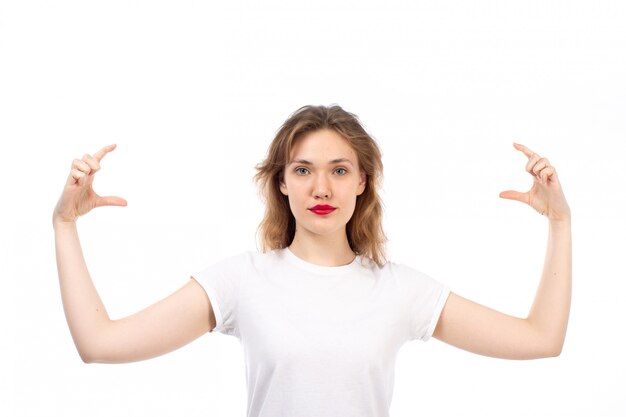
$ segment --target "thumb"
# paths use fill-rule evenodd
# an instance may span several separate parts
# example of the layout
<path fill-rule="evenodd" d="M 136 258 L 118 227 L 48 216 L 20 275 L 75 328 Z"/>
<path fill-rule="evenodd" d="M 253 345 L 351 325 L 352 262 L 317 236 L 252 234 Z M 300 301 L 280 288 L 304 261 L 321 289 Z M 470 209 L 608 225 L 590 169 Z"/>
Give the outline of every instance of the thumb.
<path fill-rule="evenodd" d="M 527 202 L 526 193 L 522 193 L 517 191 L 509 190 L 500 193 L 499 196 L 501 198 L 519 201 L 522 202 Z"/>
<path fill-rule="evenodd" d="M 127 201 L 124 199 L 120 197 L 112 196 L 106 196 L 104 197 L 98 197 L 97 201 L 96 202 L 96 207 L 107 206 L 127 206 Z"/>

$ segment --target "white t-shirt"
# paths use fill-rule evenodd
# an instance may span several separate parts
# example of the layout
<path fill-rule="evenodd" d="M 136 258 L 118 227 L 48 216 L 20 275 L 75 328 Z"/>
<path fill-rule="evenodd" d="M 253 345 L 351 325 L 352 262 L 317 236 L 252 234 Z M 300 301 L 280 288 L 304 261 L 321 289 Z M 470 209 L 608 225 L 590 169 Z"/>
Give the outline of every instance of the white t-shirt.
<path fill-rule="evenodd" d="M 206 291 L 212 305 L 216 319 L 215 331 L 237 337 L 243 346 L 248 394 L 247 417 L 388 417 L 393 393 L 395 360 L 398 350 L 405 342 L 417 339 L 428 340 L 432 334 L 449 293 L 448 288 L 422 273 L 403 265 L 388 262 L 381 268 L 367 257 L 359 256 L 349 265 L 333 267 L 320 266 L 304 261 L 286 248 L 265 253 L 247 252 L 226 259 L 192 276 Z"/>

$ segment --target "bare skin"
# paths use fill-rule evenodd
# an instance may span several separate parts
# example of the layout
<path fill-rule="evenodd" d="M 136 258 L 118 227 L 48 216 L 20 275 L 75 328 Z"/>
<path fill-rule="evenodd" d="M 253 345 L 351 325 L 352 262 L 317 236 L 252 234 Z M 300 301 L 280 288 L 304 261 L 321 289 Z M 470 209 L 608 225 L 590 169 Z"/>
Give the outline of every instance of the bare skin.
<path fill-rule="evenodd" d="M 94 192 L 92 186 L 95 173 L 99 170 L 102 158 L 114 149 L 116 145 L 110 145 L 92 155 L 86 155 L 80 160 L 74 160 L 63 192 L 54 210 L 53 219 L 58 272 L 65 314 L 74 342 L 81 357 L 86 363 L 94 362 L 117 363 L 138 361 L 158 356 L 179 348 L 207 332 L 215 326 L 215 318 L 206 294 L 196 280 L 191 280 L 181 288 L 164 299 L 131 316 L 118 320 L 111 320 L 93 284 L 83 257 L 75 221 L 94 208 L 102 206 L 126 206 L 126 201 L 119 197 L 101 197 Z"/>
<path fill-rule="evenodd" d="M 74 342 L 83 361 L 109 363 L 132 362 L 155 357 L 184 346 L 215 327 L 215 317 L 209 300 L 201 286 L 193 279 L 168 297 L 130 316 L 117 320 L 110 319 L 91 279 L 81 249 L 76 223 L 79 217 L 100 206 L 126 206 L 126 201 L 118 196 L 102 197 L 93 191 L 93 180 L 102 160 L 116 145 L 110 145 L 93 154 L 73 161 L 71 171 L 53 214 L 58 272 L 65 314 Z M 564 196 L 555 170 L 548 161 L 521 145 L 514 146 L 528 157 L 526 169 L 535 179 L 529 192 L 505 191 L 499 196 L 527 204 L 548 218 L 550 227 L 543 275 L 528 317 L 523 319 L 500 313 L 451 293 L 434 333 L 434 337 L 465 350 L 488 356 L 516 359 L 524 359 L 554 356 L 561 352 L 567 326 L 571 293 L 571 230 L 570 211 Z M 307 170 L 300 169 L 287 175 L 283 191 L 296 204 L 304 203 L 297 218 L 298 241 L 294 240 L 294 252 L 314 262 L 327 250 L 321 251 L 319 244 L 336 245 L 329 253 L 342 254 L 340 259 L 332 259 L 319 264 L 345 264 L 354 256 L 346 251 L 345 223 L 351 216 L 342 214 L 341 220 L 323 223 L 316 218 L 311 219 L 306 209 L 310 204 L 339 202 L 336 206 L 347 207 L 350 194 L 355 199 L 362 191 L 363 179 L 357 171 L 348 172 L 326 162 L 338 157 L 353 158 L 339 139 L 325 136 L 323 148 L 314 146 L 306 148 L 306 158 L 315 163 Z M 340 196 L 340 200 L 332 200 L 333 196 Z M 356 159 L 351 164 L 358 167 Z"/>
<path fill-rule="evenodd" d="M 527 317 L 523 319 L 510 316 L 488 308 L 451 293 L 441 315 L 433 336 L 447 343 L 465 350 L 488 356 L 511 359 L 530 359 L 560 355 L 564 342 L 570 309 L 572 278 L 572 260 L 571 215 L 556 172 L 547 159 L 541 157 L 523 145 L 515 144 L 515 148 L 523 153 L 528 159 L 525 170 L 533 176 L 533 187 L 526 193 L 515 191 L 503 191 L 499 197 L 518 201 L 529 205 L 539 213 L 547 217 L 549 222 L 548 244 L 542 276 L 533 304 Z"/>
<path fill-rule="evenodd" d="M 364 192 L 366 183 L 366 174 L 360 170 L 356 153 L 338 133 L 328 128 L 309 133 L 295 142 L 290 153 L 290 162 L 286 168 L 283 180 L 280 185 L 281 193 L 288 196 L 291 211 L 296 221 L 296 231 L 289 249 L 297 256 L 311 263 L 328 266 L 336 266 L 348 264 L 354 259 L 355 254 L 350 247 L 346 232 L 346 225 L 354 213 L 357 196 Z M 311 212 L 310 208 L 318 204 L 337 207 L 333 213 L 323 216 L 319 216 Z"/>

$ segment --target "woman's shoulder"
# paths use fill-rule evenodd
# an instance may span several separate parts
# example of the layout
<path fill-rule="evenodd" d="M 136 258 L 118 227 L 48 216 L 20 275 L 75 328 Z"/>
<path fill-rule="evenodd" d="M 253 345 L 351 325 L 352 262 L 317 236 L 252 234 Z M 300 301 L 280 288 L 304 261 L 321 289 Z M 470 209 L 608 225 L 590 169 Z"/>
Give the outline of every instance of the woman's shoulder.
<path fill-rule="evenodd" d="M 265 270 L 280 266 L 290 262 L 291 258 L 286 248 L 263 251 L 255 250 L 245 250 L 226 257 L 214 264 L 232 269 L 244 269 L 251 268 L 257 270 Z M 378 264 L 371 258 L 365 255 L 357 255 L 357 257 L 351 266 L 358 267 L 361 271 L 370 273 L 379 276 L 416 276 L 414 275 L 427 276 L 423 272 L 405 263 L 387 260 L 382 264 Z"/>
<path fill-rule="evenodd" d="M 246 250 L 227 256 L 216 263 L 233 266 L 234 267 L 249 267 L 262 268 L 281 261 L 283 257 L 281 248 L 264 252 L 256 250 Z"/>
<path fill-rule="evenodd" d="M 363 267 L 369 270 L 374 274 L 380 276 L 389 276 L 397 278 L 412 278 L 431 279 L 428 275 L 420 270 L 412 266 L 402 262 L 398 262 L 387 259 L 381 266 L 368 257 L 362 255 L 362 259 L 361 263 Z"/>

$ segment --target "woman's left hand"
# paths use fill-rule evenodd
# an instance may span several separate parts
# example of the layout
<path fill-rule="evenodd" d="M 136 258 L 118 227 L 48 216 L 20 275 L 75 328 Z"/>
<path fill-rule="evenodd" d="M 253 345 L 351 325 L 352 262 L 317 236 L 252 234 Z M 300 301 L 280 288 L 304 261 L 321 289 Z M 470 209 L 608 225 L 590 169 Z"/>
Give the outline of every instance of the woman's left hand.
<path fill-rule="evenodd" d="M 542 215 L 546 215 L 550 221 L 569 221 L 571 213 L 555 169 L 546 158 L 540 156 L 523 145 L 514 143 L 515 148 L 525 154 L 528 158 L 526 169 L 533 177 L 533 184 L 531 189 L 525 193 L 510 190 L 501 192 L 499 197 L 519 201 L 529 205 Z"/>

